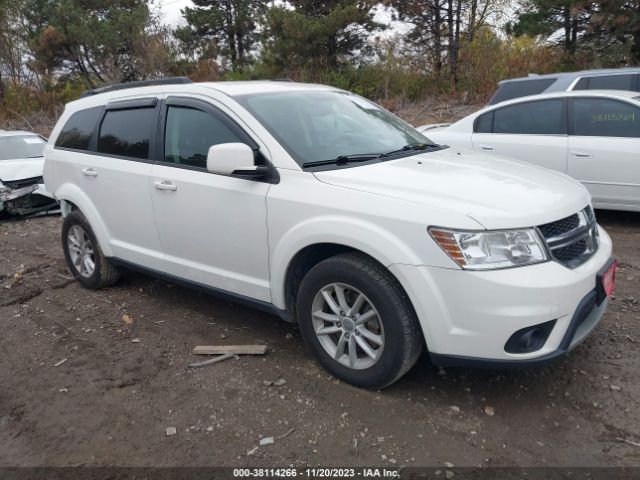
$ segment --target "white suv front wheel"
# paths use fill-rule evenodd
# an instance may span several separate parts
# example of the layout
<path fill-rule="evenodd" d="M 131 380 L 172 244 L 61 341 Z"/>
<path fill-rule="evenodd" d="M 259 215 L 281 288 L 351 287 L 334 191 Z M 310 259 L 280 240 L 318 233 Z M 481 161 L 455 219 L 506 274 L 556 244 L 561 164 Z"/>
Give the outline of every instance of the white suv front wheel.
<path fill-rule="evenodd" d="M 297 299 L 298 322 L 305 341 L 324 368 L 334 375 L 350 383 L 367 388 L 382 388 L 394 382 L 413 366 L 424 348 L 421 332 L 414 312 L 405 293 L 394 277 L 380 264 L 362 254 L 346 253 L 322 261 L 310 270 L 301 283 Z"/>

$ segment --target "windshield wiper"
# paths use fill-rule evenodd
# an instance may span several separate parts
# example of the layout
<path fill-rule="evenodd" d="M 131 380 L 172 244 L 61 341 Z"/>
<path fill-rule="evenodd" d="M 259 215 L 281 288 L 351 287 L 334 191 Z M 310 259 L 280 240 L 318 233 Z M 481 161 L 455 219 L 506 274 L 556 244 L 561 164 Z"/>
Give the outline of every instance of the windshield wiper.
<path fill-rule="evenodd" d="M 431 149 L 435 148 L 439 148 L 439 145 L 434 144 L 418 143 L 413 143 L 404 146 L 400 149 L 384 153 L 379 155 L 379 157 L 385 157 L 403 153 L 409 151 L 418 151 Z"/>
<path fill-rule="evenodd" d="M 333 159 L 316 161 L 304 163 L 302 167 L 311 167 L 327 165 L 345 165 L 350 163 L 361 162 L 369 160 L 384 158 L 395 155 L 404 153 L 410 151 L 418 151 L 439 148 L 441 147 L 435 144 L 413 143 L 404 146 L 400 149 L 384 153 L 369 153 L 346 155 L 341 155 Z"/>
<path fill-rule="evenodd" d="M 316 161 L 311 162 L 307 162 L 302 165 L 305 167 L 312 167 L 319 166 L 336 164 L 337 165 L 344 165 L 349 163 L 360 162 L 378 158 L 382 155 L 378 153 L 366 153 L 364 154 L 341 155 L 333 159 Z"/>

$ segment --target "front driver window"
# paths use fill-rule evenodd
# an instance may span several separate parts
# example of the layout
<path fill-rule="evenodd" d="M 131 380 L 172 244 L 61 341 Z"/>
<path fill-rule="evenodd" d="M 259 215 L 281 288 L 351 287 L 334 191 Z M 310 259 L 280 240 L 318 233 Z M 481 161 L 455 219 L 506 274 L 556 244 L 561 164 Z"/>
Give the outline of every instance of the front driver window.
<path fill-rule="evenodd" d="M 562 100 L 541 100 L 543 101 L 528 102 L 507 106 L 494 111 L 493 126 L 492 133 L 515 134 L 526 134 L 551 135 L 564 134 L 566 130 L 563 112 L 563 104 Z"/>
<path fill-rule="evenodd" d="M 224 122 L 215 116 L 203 111 L 188 107 L 168 106 L 165 134 L 165 162 L 192 167 L 206 168 L 206 164 L 208 151 L 211 146 L 226 143 L 246 143 L 230 130 Z"/>

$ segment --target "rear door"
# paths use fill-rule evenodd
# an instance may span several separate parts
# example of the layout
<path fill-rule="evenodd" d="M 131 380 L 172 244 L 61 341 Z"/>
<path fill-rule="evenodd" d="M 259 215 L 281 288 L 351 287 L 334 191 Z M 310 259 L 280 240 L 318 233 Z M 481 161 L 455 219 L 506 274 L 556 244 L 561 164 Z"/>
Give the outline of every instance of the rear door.
<path fill-rule="evenodd" d="M 247 144 L 257 151 L 257 145 L 234 120 L 207 101 L 183 97 L 168 97 L 164 103 L 159 138 L 158 157 L 150 178 L 155 221 L 165 256 L 165 272 L 198 283 L 262 301 L 270 302 L 266 198 L 270 183 L 210 173 L 206 167 L 208 150 L 213 145 L 238 142 Z"/>
<path fill-rule="evenodd" d="M 568 173 L 586 186 L 592 194 L 594 204 L 601 208 L 625 208 L 636 209 L 640 208 L 640 106 L 629 102 L 601 97 L 586 97 L 570 99 L 570 126 L 568 168 Z"/>
<path fill-rule="evenodd" d="M 474 150 L 516 159 L 566 173 L 567 139 L 565 100 L 561 99 L 550 99 L 518 103 L 495 109 L 480 116 L 475 121 L 472 141 Z"/>
<path fill-rule="evenodd" d="M 75 182 L 88 197 L 106 227 L 114 256 L 127 261 L 152 268 L 159 267 L 160 245 L 153 220 L 149 180 L 154 152 L 159 110 L 159 98 L 149 97 L 140 99 L 111 102 L 104 107 L 77 112 L 68 121 L 56 142 L 56 149 L 67 150 L 59 155 L 60 161 L 56 163 L 56 168 L 65 169 L 64 178 Z"/>

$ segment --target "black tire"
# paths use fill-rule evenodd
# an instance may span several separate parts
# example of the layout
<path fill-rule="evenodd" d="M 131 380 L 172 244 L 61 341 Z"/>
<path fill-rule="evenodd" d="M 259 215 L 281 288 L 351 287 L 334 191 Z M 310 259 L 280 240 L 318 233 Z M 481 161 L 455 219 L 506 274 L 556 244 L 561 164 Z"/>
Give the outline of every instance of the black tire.
<path fill-rule="evenodd" d="M 80 284 L 89 289 L 98 289 L 112 285 L 117 282 L 120 277 L 120 270 L 115 266 L 110 263 L 103 253 L 92 229 L 85 217 L 80 211 L 74 210 L 65 217 L 62 228 L 62 244 L 65 257 L 69 269 Z M 80 227 L 87 235 L 93 250 L 94 266 L 93 272 L 89 276 L 83 275 L 72 261 L 68 240 L 70 230 L 75 226 Z"/>
<path fill-rule="evenodd" d="M 321 365 L 333 375 L 351 384 L 361 387 L 373 389 L 380 389 L 393 383 L 406 373 L 415 363 L 425 348 L 423 336 L 410 300 L 398 282 L 386 268 L 367 256 L 356 253 L 346 253 L 332 257 L 317 264 L 308 272 L 301 282 L 297 297 L 297 311 L 299 326 L 305 341 Z M 315 332 L 312 317 L 312 306 L 317 294 L 326 286 L 334 283 L 348 284 L 365 295 L 378 312 L 384 329 L 384 347 L 376 363 L 367 368 L 357 370 L 341 364 L 326 351 Z"/>

